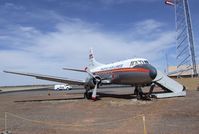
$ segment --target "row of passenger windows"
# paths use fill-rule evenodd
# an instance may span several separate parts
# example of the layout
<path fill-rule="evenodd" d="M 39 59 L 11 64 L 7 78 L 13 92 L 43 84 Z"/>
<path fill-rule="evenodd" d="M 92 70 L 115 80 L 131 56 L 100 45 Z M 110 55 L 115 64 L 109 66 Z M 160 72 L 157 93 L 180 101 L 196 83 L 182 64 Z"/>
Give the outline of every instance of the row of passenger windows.
<path fill-rule="evenodd" d="M 132 66 L 140 64 L 149 64 L 149 62 L 145 60 L 139 60 L 137 61 L 132 61 L 130 64 L 130 66 Z"/>

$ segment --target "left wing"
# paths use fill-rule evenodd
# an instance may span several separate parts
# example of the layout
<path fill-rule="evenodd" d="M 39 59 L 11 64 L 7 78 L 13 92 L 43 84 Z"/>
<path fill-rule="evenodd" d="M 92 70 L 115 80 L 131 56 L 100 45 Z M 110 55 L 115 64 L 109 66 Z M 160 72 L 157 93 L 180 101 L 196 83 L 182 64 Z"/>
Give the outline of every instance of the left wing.
<path fill-rule="evenodd" d="M 84 85 L 85 83 L 85 81 L 81 80 L 74 80 L 66 78 L 53 76 L 47 75 L 38 74 L 30 73 L 17 72 L 9 71 L 4 71 L 2 72 L 13 74 L 28 76 L 37 78 L 38 79 L 46 80 L 51 81 L 63 83 L 78 85 Z"/>

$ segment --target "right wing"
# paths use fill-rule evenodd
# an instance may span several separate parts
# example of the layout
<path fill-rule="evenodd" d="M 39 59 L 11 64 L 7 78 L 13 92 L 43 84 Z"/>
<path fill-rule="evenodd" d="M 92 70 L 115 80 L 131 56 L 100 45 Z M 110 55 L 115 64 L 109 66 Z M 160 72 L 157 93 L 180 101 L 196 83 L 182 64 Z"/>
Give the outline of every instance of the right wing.
<path fill-rule="evenodd" d="M 87 66 L 84 70 L 82 69 L 66 68 L 63 68 L 63 70 L 67 70 L 71 71 L 80 72 L 88 73 L 91 77 L 95 77 L 93 73 L 91 72 L 90 71 L 88 67 Z M 111 79 L 102 79 L 101 84 L 108 85 L 112 84 L 111 81 Z"/>
<path fill-rule="evenodd" d="M 78 85 L 84 85 L 85 83 L 85 81 L 81 80 L 74 80 L 66 78 L 53 76 L 47 75 L 38 74 L 30 73 L 17 72 L 9 71 L 4 71 L 2 72 L 13 74 L 28 76 L 37 78 L 38 79 L 46 80 L 51 81 L 63 83 Z"/>

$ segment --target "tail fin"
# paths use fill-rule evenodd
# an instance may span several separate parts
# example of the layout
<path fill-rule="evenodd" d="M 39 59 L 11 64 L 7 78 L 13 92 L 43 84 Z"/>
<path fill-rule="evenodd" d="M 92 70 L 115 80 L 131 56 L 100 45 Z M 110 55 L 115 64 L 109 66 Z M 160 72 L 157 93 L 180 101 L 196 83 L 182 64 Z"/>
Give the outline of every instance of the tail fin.
<path fill-rule="evenodd" d="M 95 60 L 93 52 L 93 51 L 92 47 L 89 52 L 89 68 L 91 69 L 102 65 L 104 65 L 100 63 Z"/>

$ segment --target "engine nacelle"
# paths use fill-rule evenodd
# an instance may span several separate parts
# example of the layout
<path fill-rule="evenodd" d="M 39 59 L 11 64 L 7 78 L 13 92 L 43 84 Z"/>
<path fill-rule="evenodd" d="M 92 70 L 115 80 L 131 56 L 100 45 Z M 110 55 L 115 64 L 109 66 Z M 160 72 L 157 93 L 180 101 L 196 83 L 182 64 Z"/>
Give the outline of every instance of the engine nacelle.
<path fill-rule="evenodd" d="M 94 78 L 92 77 L 87 78 L 84 86 L 86 90 L 87 89 L 90 90 L 90 89 L 94 89 L 96 84 L 99 84 L 97 85 L 101 84 L 101 77 L 99 76 L 95 76 Z"/>

